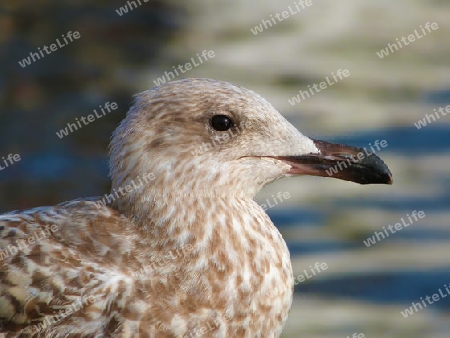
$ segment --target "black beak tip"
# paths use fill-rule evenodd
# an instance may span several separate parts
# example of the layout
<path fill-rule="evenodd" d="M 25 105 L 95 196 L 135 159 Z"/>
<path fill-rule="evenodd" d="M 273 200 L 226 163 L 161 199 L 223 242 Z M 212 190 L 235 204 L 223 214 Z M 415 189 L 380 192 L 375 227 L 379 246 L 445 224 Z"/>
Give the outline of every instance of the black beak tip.
<path fill-rule="evenodd" d="M 381 158 L 373 154 L 364 158 L 358 165 L 364 166 L 360 172 L 361 178 L 359 184 L 382 184 L 393 185 L 393 177 L 391 172 L 388 167 Z"/>
<path fill-rule="evenodd" d="M 358 183 L 363 185 L 374 184 L 381 184 L 392 185 L 393 183 L 393 178 L 391 172 L 387 170 L 383 172 L 377 171 L 379 172 L 370 172 L 366 175 L 361 175 Z"/>

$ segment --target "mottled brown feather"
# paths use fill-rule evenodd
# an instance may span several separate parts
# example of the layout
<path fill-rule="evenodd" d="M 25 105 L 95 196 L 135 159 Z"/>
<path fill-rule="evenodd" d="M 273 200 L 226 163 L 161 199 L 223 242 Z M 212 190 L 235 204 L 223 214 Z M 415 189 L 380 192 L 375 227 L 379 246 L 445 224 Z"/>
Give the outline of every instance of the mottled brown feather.
<path fill-rule="evenodd" d="M 263 210 L 253 200 L 254 195 L 265 185 L 288 174 L 290 166 L 271 157 L 318 152 L 313 142 L 295 129 L 266 101 L 252 91 L 223 82 L 206 79 L 188 79 L 169 83 L 138 95 L 126 118 L 114 133 L 110 148 L 112 193 L 151 172 L 153 179 L 116 198 L 114 203 L 102 206 L 101 199 L 80 199 L 53 206 L 13 212 L 0 216 L 0 295 L 0 331 L 8 337 L 170 337 L 174 338 L 199 337 L 279 337 L 292 302 L 293 282 L 289 253 L 282 237 Z M 227 142 L 213 143 L 220 134 L 212 129 L 209 120 L 214 114 L 226 114 L 235 120 L 234 133 Z M 57 227 L 26 247 L 17 248 L 18 240 L 27 240 L 47 227 Z M 198 152 L 199 147 L 207 147 L 205 151 Z"/>

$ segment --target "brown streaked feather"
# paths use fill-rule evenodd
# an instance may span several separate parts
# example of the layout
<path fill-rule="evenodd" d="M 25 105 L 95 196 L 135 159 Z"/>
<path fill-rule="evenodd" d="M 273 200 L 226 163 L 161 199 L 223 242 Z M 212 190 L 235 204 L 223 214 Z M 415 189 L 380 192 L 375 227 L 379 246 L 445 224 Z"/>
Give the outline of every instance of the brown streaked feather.
<path fill-rule="evenodd" d="M 137 234 L 131 234 L 130 238 L 115 235 L 130 232 L 133 225 L 116 211 L 107 207 L 98 208 L 92 201 L 77 200 L 50 207 L 46 207 L 0 215 L 0 252 L 0 317 L 4 332 L 20 332 L 28 327 L 36 327 L 47 318 L 60 314 L 60 321 L 47 329 L 40 329 L 36 336 L 49 337 L 62 337 L 83 323 L 88 327 L 90 322 L 106 327 L 113 317 L 114 311 L 107 317 L 100 317 L 101 311 L 100 305 L 106 302 L 114 304 L 121 294 L 110 292 L 113 288 L 119 288 L 121 283 L 108 281 L 108 276 L 112 277 L 118 273 L 117 268 L 125 263 L 129 269 L 142 267 L 137 259 L 129 257 L 134 248 L 133 240 Z M 65 317 L 64 307 L 77 307 L 77 301 L 83 305 L 82 310 Z M 30 243 L 29 238 L 36 239 Z M 89 312 L 91 318 L 85 317 Z M 93 296 L 97 301 L 92 302 Z"/>
<path fill-rule="evenodd" d="M 276 267 L 285 270 L 283 278 L 290 280 L 292 276 L 288 262 L 278 255 L 287 251 L 283 244 L 273 258 L 264 246 L 252 241 L 255 247 L 244 248 L 241 240 L 233 237 L 233 231 L 226 235 L 220 229 L 213 231 L 211 239 L 216 244 L 225 239 L 230 242 L 230 250 L 242 250 L 239 263 L 250 279 L 251 288 L 242 287 L 245 276 L 230 276 L 234 263 L 227 250 L 221 246 L 211 247 L 209 257 L 200 257 L 200 251 L 192 247 L 170 250 L 157 246 L 149 246 L 142 243 L 142 231 L 115 210 L 108 207 L 98 208 L 94 201 L 77 200 L 50 207 L 46 207 L 0 215 L 1 240 L 0 247 L 3 251 L 9 245 L 17 245 L 17 240 L 30 238 L 34 232 L 49 224 L 55 224 L 58 229 L 27 248 L 23 248 L 3 259 L 1 266 L 0 297 L 1 332 L 8 332 L 6 337 L 130 337 L 178 337 L 177 332 L 195 332 L 207 329 L 210 337 L 221 337 L 233 332 L 239 337 L 243 328 L 237 328 L 233 331 L 224 328 L 232 321 L 252 319 L 251 325 L 261 325 L 261 312 L 270 313 L 277 298 L 286 294 L 289 302 L 292 289 L 272 285 L 279 293 L 265 293 L 253 309 L 247 307 L 237 309 L 232 317 L 223 313 L 231 302 L 237 300 L 249 305 L 258 293 L 273 260 L 279 261 Z M 79 302 L 84 303 L 78 311 L 52 321 L 48 319 L 60 314 L 62 310 Z M 222 225 L 227 228 L 246 222 L 241 218 L 237 223 L 226 222 Z M 254 268 L 249 263 L 261 266 L 251 276 L 246 270 Z M 269 242 L 273 239 L 268 231 L 265 236 Z M 236 294 L 230 300 L 230 290 L 235 290 Z M 265 221 L 266 216 L 261 214 L 259 221 Z M 214 220 L 212 208 L 211 214 L 206 216 Z M 262 261 L 257 258 L 258 251 Z"/>
<path fill-rule="evenodd" d="M 266 100 L 252 91 L 224 82 L 207 79 L 187 79 L 169 83 L 137 95 L 134 105 L 113 135 L 110 148 L 110 171 L 113 193 L 150 173 L 153 178 L 116 199 L 111 207 L 100 204 L 98 200 L 76 200 L 53 206 L 0 215 L 0 250 L 7 250 L 19 240 L 26 240 L 47 226 L 56 226 L 57 230 L 26 247 L 4 257 L 0 263 L 0 332 L 9 337 L 97 337 L 188 338 L 201 336 L 206 338 L 245 337 L 275 338 L 279 336 L 289 313 L 293 292 L 293 279 L 289 253 L 281 235 L 262 208 L 252 198 L 265 185 L 289 174 L 290 165 L 278 160 L 276 156 L 301 155 L 319 151 L 311 140 L 303 135 L 285 120 Z M 225 114 L 232 117 L 235 125 L 244 126 L 226 142 L 210 146 L 219 135 L 208 123 L 214 114 Z M 72 311 L 68 308 L 84 300 L 84 304 Z M 63 315 L 53 322 L 49 320 L 62 311 Z"/>

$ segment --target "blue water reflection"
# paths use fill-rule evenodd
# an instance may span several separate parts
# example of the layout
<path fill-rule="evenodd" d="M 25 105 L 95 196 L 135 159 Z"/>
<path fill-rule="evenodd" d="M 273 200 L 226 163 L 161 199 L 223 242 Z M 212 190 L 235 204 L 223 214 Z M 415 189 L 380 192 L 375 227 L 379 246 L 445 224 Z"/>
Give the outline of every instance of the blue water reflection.
<path fill-rule="evenodd" d="M 414 271 L 398 269 L 394 271 L 388 269 L 371 273 L 349 273 L 331 277 L 313 278 L 296 286 L 295 292 L 325 295 L 329 297 L 341 297 L 376 303 L 399 303 L 408 308 L 413 301 L 418 302 L 420 298 L 437 293 L 440 287 L 446 295 L 444 284 L 450 285 L 450 258 L 448 267 L 444 266 L 435 270 Z M 450 124 L 442 124 L 442 117 L 439 123 L 430 124 L 418 131 L 415 127 L 396 127 L 357 133 L 353 135 L 336 137 L 330 141 L 349 144 L 362 147 L 367 147 L 376 140 L 387 140 L 388 146 L 380 152 L 380 157 L 384 153 L 405 156 L 418 161 L 425 161 L 425 156 L 450 156 Z M 434 185 L 436 193 L 428 197 L 402 197 L 397 196 L 378 198 L 357 198 L 345 197 L 334 200 L 327 200 L 335 210 L 376 209 L 397 213 L 402 216 L 414 210 L 426 210 L 427 215 L 450 212 L 450 177 L 443 175 L 436 175 L 426 178 L 427 184 Z M 334 239 L 327 239 L 303 242 L 287 242 L 293 256 L 309 254 L 337 253 L 364 247 L 361 240 L 350 239 L 346 240 Z M 281 230 L 298 226 L 300 235 L 303 226 L 325 227 L 325 219 L 320 210 L 296 209 L 297 210 L 268 211 L 274 222 Z M 425 218 L 419 229 L 412 227 L 406 231 L 396 233 L 395 240 L 412 246 L 450 241 L 450 219 L 448 228 L 437 229 L 431 227 L 432 220 Z M 433 304 L 433 309 L 450 310 L 449 296 Z"/>

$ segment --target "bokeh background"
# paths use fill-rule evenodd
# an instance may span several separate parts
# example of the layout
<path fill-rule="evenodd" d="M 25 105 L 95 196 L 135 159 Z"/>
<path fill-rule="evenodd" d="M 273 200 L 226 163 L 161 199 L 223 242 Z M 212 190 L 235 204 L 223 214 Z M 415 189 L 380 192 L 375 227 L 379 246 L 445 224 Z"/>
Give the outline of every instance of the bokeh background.
<path fill-rule="evenodd" d="M 0 172 L 0 212 L 56 203 L 83 196 L 104 195 L 110 187 L 107 171 L 107 147 L 111 133 L 126 113 L 134 93 L 150 88 L 157 78 L 205 50 L 213 50 L 216 56 L 185 74 L 189 77 L 209 77 L 233 82 L 259 92 L 304 133 L 313 137 L 365 147 L 377 140 L 386 140 L 389 145 L 378 153 L 392 169 L 394 186 L 365 186 L 324 178 L 303 177 L 274 183 L 257 196 L 260 203 L 280 192 L 289 192 L 291 197 L 267 211 L 283 234 L 291 250 L 295 276 L 317 262 L 326 262 L 328 269 L 296 286 L 294 304 L 282 337 L 351 337 L 356 333 L 371 337 L 450 337 L 450 298 L 445 298 L 405 319 L 400 312 L 421 298 L 433 294 L 450 282 L 450 114 L 418 130 L 413 124 L 438 108 L 450 104 L 450 5 L 449 1 L 400 0 L 396 1 L 312 0 L 312 5 L 256 35 L 250 29 L 295 4 L 291 0 L 248 2 L 241 0 L 219 1 L 149 1 L 121 16 L 116 12 L 127 1 L 29 1 L 13 0 L 0 3 L 0 157 L 20 153 L 21 160 Z M 414 211 L 423 210 L 427 217 L 367 249 L 363 240 Z M 107 101 L 117 103 L 120 108 L 60 140 L 55 133 Z M 287 100 L 309 85 L 320 82 L 338 69 L 349 69 L 351 76 L 292 107 Z M 79 31 L 82 37 L 24 68 L 17 63 L 40 47 L 50 44 L 67 31 Z M 403 36 L 411 34 L 428 22 L 436 22 L 440 28 L 386 57 L 380 59 L 376 53 Z"/>

